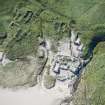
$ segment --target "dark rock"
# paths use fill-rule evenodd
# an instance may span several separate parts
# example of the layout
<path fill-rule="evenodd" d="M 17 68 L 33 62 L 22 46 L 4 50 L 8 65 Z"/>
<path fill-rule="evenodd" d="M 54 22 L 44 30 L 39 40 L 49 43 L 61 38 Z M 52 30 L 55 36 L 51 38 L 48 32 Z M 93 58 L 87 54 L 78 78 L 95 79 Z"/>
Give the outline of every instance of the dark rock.
<path fill-rule="evenodd" d="M 0 32 L 0 39 L 4 39 L 7 38 L 7 33 L 5 32 Z"/>
<path fill-rule="evenodd" d="M 25 19 L 25 23 L 27 23 L 32 19 L 33 13 L 32 11 L 27 11 L 24 16 L 23 18 Z"/>

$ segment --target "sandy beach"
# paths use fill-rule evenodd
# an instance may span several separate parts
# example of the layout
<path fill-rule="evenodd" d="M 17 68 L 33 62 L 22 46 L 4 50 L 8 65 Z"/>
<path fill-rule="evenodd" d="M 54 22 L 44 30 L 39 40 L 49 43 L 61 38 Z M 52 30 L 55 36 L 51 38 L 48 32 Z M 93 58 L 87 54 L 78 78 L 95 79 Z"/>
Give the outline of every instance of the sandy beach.
<path fill-rule="evenodd" d="M 48 94 L 40 89 L 40 87 L 37 86 L 27 89 L 16 90 L 14 91 L 7 89 L 0 89 L 0 105 L 56 105 L 54 104 L 55 102 L 56 101 L 57 101 L 56 97 L 52 96 L 54 95 Z"/>

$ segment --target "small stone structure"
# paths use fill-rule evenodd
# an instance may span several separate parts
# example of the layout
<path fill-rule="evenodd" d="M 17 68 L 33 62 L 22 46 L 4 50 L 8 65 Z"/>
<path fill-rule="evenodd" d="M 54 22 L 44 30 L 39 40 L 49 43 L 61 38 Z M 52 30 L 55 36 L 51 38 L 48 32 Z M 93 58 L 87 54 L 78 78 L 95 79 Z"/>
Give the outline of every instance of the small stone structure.
<path fill-rule="evenodd" d="M 80 38 L 78 37 L 78 33 L 73 30 L 71 32 L 70 45 L 71 55 L 76 58 L 78 58 L 82 57 L 83 48 L 83 44 L 81 42 Z"/>

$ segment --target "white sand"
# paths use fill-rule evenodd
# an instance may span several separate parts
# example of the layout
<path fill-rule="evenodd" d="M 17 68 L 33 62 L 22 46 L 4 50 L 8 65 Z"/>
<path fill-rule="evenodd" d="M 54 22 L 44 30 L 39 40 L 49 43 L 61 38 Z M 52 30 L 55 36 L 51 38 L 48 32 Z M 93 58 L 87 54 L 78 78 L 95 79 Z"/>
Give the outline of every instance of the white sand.
<path fill-rule="evenodd" d="M 58 51 L 57 55 L 61 55 L 70 56 L 71 51 L 70 50 L 70 43 L 69 39 L 64 39 L 66 40 L 62 40 L 60 43 L 59 48 L 58 46 Z"/>
<path fill-rule="evenodd" d="M 51 94 L 49 94 L 40 89 L 40 88 L 39 86 L 35 86 L 35 87 L 27 89 L 20 90 L 14 91 L 7 89 L 0 89 L 0 105 L 59 105 L 60 101 L 61 100 L 57 97 L 55 97 Z"/>

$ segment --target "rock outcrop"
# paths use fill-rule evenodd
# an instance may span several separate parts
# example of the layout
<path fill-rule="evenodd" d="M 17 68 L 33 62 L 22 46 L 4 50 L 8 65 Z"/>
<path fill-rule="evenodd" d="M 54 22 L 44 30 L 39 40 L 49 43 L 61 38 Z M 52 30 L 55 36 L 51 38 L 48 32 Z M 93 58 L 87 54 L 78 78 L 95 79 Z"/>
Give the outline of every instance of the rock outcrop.
<path fill-rule="evenodd" d="M 54 87 L 55 85 L 56 80 L 53 76 L 47 75 L 44 77 L 44 86 L 48 89 L 50 89 Z"/>

